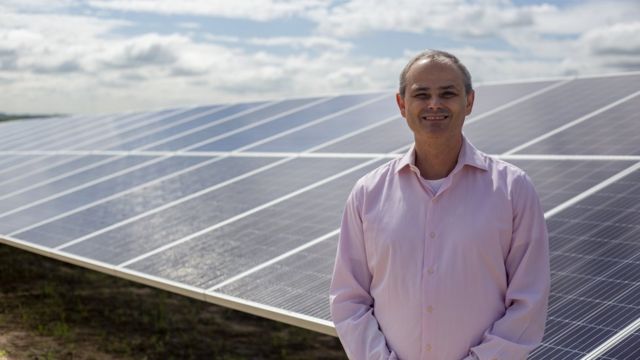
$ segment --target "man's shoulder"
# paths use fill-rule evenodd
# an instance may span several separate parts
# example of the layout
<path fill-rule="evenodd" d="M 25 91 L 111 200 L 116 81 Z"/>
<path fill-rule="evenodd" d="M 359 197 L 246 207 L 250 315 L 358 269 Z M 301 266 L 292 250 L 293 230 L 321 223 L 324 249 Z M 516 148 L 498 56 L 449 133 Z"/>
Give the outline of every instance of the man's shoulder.
<path fill-rule="evenodd" d="M 526 176 L 526 172 L 521 168 L 506 160 L 499 158 L 495 156 L 488 155 L 484 155 L 487 160 L 487 167 L 492 171 L 502 172 L 511 176 Z"/>
<path fill-rule="evenodd" d="M 512 191 L 521 188 L 533 188 L 533 183 L 526 171 L 514 164 L 508 161 L 494 156 L 486 155 L 488 169 L 494 179 L 504 183 L 504 185 Z"/>

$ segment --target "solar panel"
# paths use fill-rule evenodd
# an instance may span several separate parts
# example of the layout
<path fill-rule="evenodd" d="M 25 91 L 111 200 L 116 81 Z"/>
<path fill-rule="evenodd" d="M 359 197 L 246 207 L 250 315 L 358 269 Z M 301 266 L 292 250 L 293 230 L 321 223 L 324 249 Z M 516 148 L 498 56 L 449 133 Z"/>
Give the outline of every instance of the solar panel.
<path fill-rule="evenodd" d="M 3 243 L 170 291 L 329 334 L 335 334 L 329 316 L 328 291 L 343 204 L 357 178 L 407 149 L 413 139 L 397 110 L 391 91 L 266 102 L 203 106 L 138 113 L 13 121 L 0 124 L 0 236 Z M 534 359 L 636 359 L 640 357 L 640 152 L 639 144 L 640 73 L 619 75 L 484 85 L 478 86 L 474 112 L 466 121 L 464 132 L 477 147 L 527 170 L 540 196 L 550 233 L 552 284 L 548 325 L 543 344 L 530 355 Z"/>

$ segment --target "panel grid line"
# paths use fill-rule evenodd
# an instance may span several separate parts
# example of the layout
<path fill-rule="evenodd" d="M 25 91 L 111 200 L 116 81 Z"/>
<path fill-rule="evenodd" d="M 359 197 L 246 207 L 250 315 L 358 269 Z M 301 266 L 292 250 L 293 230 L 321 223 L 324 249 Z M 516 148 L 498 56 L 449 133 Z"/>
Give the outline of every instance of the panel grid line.
<path fill-rule="evenodd" d="M 331 100 L 336 97 L 309 98 L 304 105 L 290 106 L 287 99 L 239 105 L 239 112 L 205 124 L 188 122 L 207 115 L 186 113 L 193 109 L 210 114 L 232 107 L 167 109 L 160 113 L 141 113 L 101 115 L 93 125 L 82 116 L 61 118 L 57 123 L 44 121 L 7 128 L 7 134 L 21 134 L 20 139 L 35 139 L 23 143 L 9 136 L 9 143 L 17 144 L 17 149 L 0 148 L 0 162 L 8 165 L 0 170 L 0 185 L 10 192 L 0 196 L 0 200 L 9 199 L 0 219 L 9 225 L 6 236 L 0 234 L 0 242 L 46 256 L 191 297 L 335 336 L 335 329 L 326 316 L 326 308 L 318 305 L 318 288 L 327 284 L 328 251 L 333 245 L 327 239 L 335 239 L 340 229 L 329 225 L 330 217 L 312 217 L 313 212 L 293 217 L 314 222 L 300 227 L 300 236 L 284 234 L 275 249 L 252 263 L 245 259 L 237 263 L 205 282 L 173 281 L 181 276 L 148 270 L 165 264 L 163 259 L 198 247 L 216 228 L 221 233 L 236 231 L 247 221 L 260 220 L 291 203 L 296 206 L 315 192 L 341 188 L 357 172 L 379 161 L 399 157 L 412 143 L 390 152 L 380 152 L 407 140 L 402 134 L 390 131 L 385 141 L 375 146 L 363 146 L 367 134 L 383 134 L 400 115 L 384 117 L 392 110 L 383 102 L 388 93 L 373 92 L 366 100 L 339 110 L 324 106 L 330 114 L 307 111 L 316 115 L 308 122 L 268 124 L 277 119 Z M 599 101 L 580 112 L 558 110 L 562 116 L 539 125 L 534 122 L 512 122 L 505 126 L 507 134 L 515 133 L 510 140 L 503 136 L 504 141 L 491 156 L 506 160 L 520 160 L 542 179 L 542 200 L 548 210 L 543 213 L 554 240 L 550 251 L 552 287 L 547 339 L 529 355 L 547 360 L 571 358 L 620 360 L 631 358 L 640 325 L 640 306 L 634 303 L 640 293 L 640 278 L 635 272 L 640 266 L 638 214 L 640 159 L 631 143 L 622 142 L 616 151 L 601 150 L 618 133 L 597 128 L 601 122 L 592 120 L 619 107 L 628 125 L 637 119 L 627 113 L 640 95 L 636 73 L 620 74 L 631 78 L 605 76 L 556 78 L 555 82 L 513 87 L 509 98 L 520 97 L 505 103 L 498 102 L 499 91 L 493 92 L 477 117 L 469 116 L 464 125 L 499 117 L 505 109 L 510 114 L 527 109 L 528 100 L 540 105 L 568 83 L 571 89 L 594 84 L 598 85 L 581 96 Z M 297 159 L 350 159 L 339 171 L 331 167 L 323 170 L 324 175 L 307 179 L 302 185 L 277 187 L 277 194 L 244 203 L 243 196 L 236 198 L 229 192 L 241 186 L 229 186 L 244 179 L 258 179 L 263 172 Z M 164 220 L 183 209 L 188 213 L 198 210 L 208 198 L 237 199 L 240 205 L 207 216 L 193 217 L 193 223 L 171 229 L 166 224 L 158 228 L 170 237 L 161 241 L 150 235 L 143 246 L 135 241 L 121 249 L 113 244 L 125 244 L 115 234 L 138 233 L 147 224 Z M 228 158 L 244 158 L 248 161 L 236 161 L 224 181 L 211 186 L 215 181 L 195 182 L 205 178 L 205 166 Z M 553 141 L 578 133 L 587 134 L 585 129 L 603 132 L 601 137 L 586 135 L 592 150 L 582 151 L 577 147 L 556 145 Z M 348 121 L 351 110 L 360 109 L 357 114 L 383 109 L 371 120 L 355 122 L 346 129 L 330 130 L 331 119 Z M 138 173 L 146 176 L 126 187 L 113 179 L 173 157 L 183 157 Z M 194 181 L 187 191 L 181 189 L 173 196 L 139 206 L 135 202 L 151 200 L 152 193 L 181 185 L 183 180 Z M 170 268 L 196 272 L 183 276 L 188 279 L 213 265 L 196 257 L 189 263 L 170 264 Z M 317 268 L 289 280 L 289 264 L 297 264 L 307 253 Z M 21 235 L 36 239 L 47 232 L 38 228 L 46 224 L 58 246 L 53 247 L 14 238 Z M 286 279 L 284 284 L 260 284 L 254 289 L 238 290 L 254 279 Z M 479 140 L 492 141 L 483 121 L 479 127 L 467 128 L 471 141 L 478 130 Z M 285 303 L 273 301 L 273 290 L 282 287 L 292 292 Z M 284 216 L 265 225 L 269 231 L 288 224 Z M 264 118 L 250 114 L 277 104 L 269 114 L 278 113 Z M 59 126 L 60 132 L 50 141 L 38 137 Z M 90 220 L 86 214 L 107 214 L 110 218 L 102 222 Z M 94 255 L 104 244 L 105 239 L 112 255 Z M 216 124 L 232 120 L 248 114 L 241 122 L 213 128 Z M 221 246 L 236 249 L 241 243 L 232 238 Z M 175 125 L 187 124 L 195 127 L 172 134 Z M 161 185 L 135 194 L 128 203 L 126 195 L 155 184 Z M 617 153 L 622 155 L 578 155 L 583 152 Z M 293 138 L 299 130 L 302 138 L 309 136 L 311 144 Z M 609 84 L 618 88 L 607 96 L 604 90 Z M 312 132 L 317 129 L 327 129 L 327 133 L 316 137 Z M 322 206 L 336 207 L 336 196 Z M 314 286 L 297 288 L 306 279 Z M 76 136 L 89 128 L 89 138 Z M 65 211 L 57 213 L 51 212 L 58 204 Z M 263 123 L 268 134 L 256 132 Z M 116 206 L 123 206 L 124 212 L 115 215 Z M 603 78 L 589 83 L 574 80 Z M 132 224 L 112 235 L 110 231 Z M 343 148 L 354 152 L 329 152 Z M 90 239 L 99 240 L 71 248 Z M 231 149 L 230 151 L 206 151 L 206 149 Z M 181 176 L 180 181 L 161 182 Z M 537 151 L 558 153 L 532 154 Z M 54 150 L 55 145 L 68 148 Z M 217 190 L 221 193 L 203 196 Z M 140 220 L 162 212 L 148 220 Z M 579 98 L 570 98 L 579 105 Z M 492 101 L 502 105 L 492 107 Z M 202 134 L 195 132 L 211 128 Z M 136 204 L 135 211 L 127 208 Z"/>
<path fill-rule="evenodd" d="M 182 203 L 210 192 L 222 187 L 233 183 L 267 170 L 273 167 L 292 160 L 298 158 L 301 153 L 293 153 L 294 155 L 257 169 L 208 188 L 202 190 L 158 207 L 114 224 L 63 244 L 56 247 L 56 249 L 60 250 L 75 244 L 82 242 L 106 232 L 112 230 L 156 213 Z M 304 151 L 306 152 L 310 152 L 325 146 L 324 143 Z M 357 130 L 348 134 L 353 134 L 359 132 Z M 369 161 L 376 161 L 380 158 L 375 158 Z M 12 234 L 16 234 L 18 232 L 12 232 Z"/>
<path fill-rule="evenodd" d="M 30 225 L 15 231 L 9 234 L 11 236 L 24 232 L 43 225 L 79 212 L 122 196 L 133 192 L 148 186 L 179 176 L 190 171 L 196 170 L 200 168 L 222 160 L 221 158 L 212 158 L 212 159 L 205 161 L 175 172 L 138 185 L 123 191 L 119 192 L 113 194 L 95 201 L 62 213 L 52 217 Z"/>
<path fill-rule="evenodd" d="M 321 104 L 333 99 L 334 98 L 322 98 L 308 103 L 283 112 L 274 115 L 258 121 L 254 122 L 233 130 L 212 137 L 188 146 L 180 150 L 182 151 L 188 151 L 209 143 L 226 138 L 233 135 L 252 128 L 265 124 L 300 111 L 311 107 L 316 105 Z"/>
<path fill-rule="evenodd" d="M 372 159 L 365 162 L 309 185 L 268 202 L 241 213 L 218 223 L 167 244 L 141 255 L 119 264 L 118 267 L 125 267 L 153 255 L 174 247 L 178 245 L 186 242 L 201 235 L 248 216 L 254 213 L 271 206 L 310 190 L 325 184 L 335 179 L 367 166 L 379 160 L 380 159 Z"/>
<path fill-rule="evenodd" d="M 308 242 L 298 247 L 283 254 L 247 270 L 224 281 L 208 289 L 208 291 L 216 290 L 247 276 L 268 266 L 272 265 L 289 257 L 309 247 L 325 240 L 339 233 L 339 229 L 336 229 L 318 238 Z M 555 208 L 564 208 L 565 204 L 562 204 L 544 214 L 546 219 L 556 213 Z M 592 193 L 592 189 L 588 189 L 584 193 Z M 573 198 L 582 198 L 582 193 Z M 572 199 L 567 200 L 567 203 L 575 201 Z"/>
<path fill-rule="evenodd" d="M 111 174 L 89 181 L 66 190 L 61 191 L 52 195 L 36 200 L 0 214 L 0 219 L 10 215 L 38 205 L 51 200 L 70 194 L 79 190 L 87 188 L 105 181 L 151 165 L 167 159 L 167 157 L 158 157 L 123 169 Z"/>
<path fill-rule="evenodd" d="M 624 103 L 640 95 L 640 90 L 634 93 L 596 110 L 579 118 L 557 128 L 533 139 L 525 143 L 515 147 L 503 153 L 503 155 L 510 155 L 520 151 L 532 145 L 542 141 L 558 133 L 575 126 L 619 105 Z"/>
<path fill-rule="evenodd" d="M 610 300 L 610 302 L 614 302 L 619 299 L 624 297 L 630 292 L 636 290 L 640 285 L 639 283 L 634 283 L 633 285 Z M 597 277 L 589 284 L 585 285 L 595 284 L 596 280 L 602 280 L 606 281 L 606 276 L 618 269 L 622 265 L 618 265 L 608 269 L 601 275 Z M 558 334 L 550 339 L 545 342 L 553 342 L 571 332 L 574 328 L 568 328 Z M 630 174 L 629 169 L 637 169 L 640 164 L 636 164 L 614 176 L 619 179 L 623 177 L 619 175 L 623 173 L 625 177 Z M 583 320 L 591 319 L 596 315 L 604 311 L 604 307 L 601 307 L 586 316 Z M 566 298 L 558 302 L 548 309 L 551 311 L 562 306 L 570 300 Z M 584 262 L 584 261 L 576 263 L 573 263 L 569 269 L 574 269 Z M 631 256 L 631 260 L 635 259 L 640 257 L 640 253 Z M 607 203 L 615 201 L 616 197 L 615 196 L 603 205 L 606 206 Z M 574 243 L 571 243 L 564 246 L 563 249 L 567 248 Z M 601 184 L 595 186 L 594 188 L 602 188 Z M 610 184 L 614 182 L 608 180 L 605 182 Z M 590 195 L 595 192 L 587 191 Z M 553 254 L 558 253 L 558 251 L 554 251 Z M 579 195 L 578 198 L 585 198 Z M 632 191 L 635 189 L 631 189 L 627 191 Z"/>

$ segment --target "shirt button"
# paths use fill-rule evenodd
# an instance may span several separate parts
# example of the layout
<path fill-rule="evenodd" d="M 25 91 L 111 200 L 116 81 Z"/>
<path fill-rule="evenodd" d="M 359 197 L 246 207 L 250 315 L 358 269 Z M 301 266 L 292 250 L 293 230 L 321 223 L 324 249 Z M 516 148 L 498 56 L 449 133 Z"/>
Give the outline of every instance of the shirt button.
<path fill-rule="evenodd" d="M 429 275 L 433 275 L 434 273 L 434 269 L 432 268 L 428 268 L 427 272 L 428 272 Z"/>
<path fill-rule="evenodd" d="M 429 234 L 430 238 L 433 238 L 431 239 L 435 238 L 436 235 L 435 232 L 432 232 Z"/>
<path fill-rule="evenodd" d="M 425 347 L 426 352 L 427 351 L 431 351 L 431 348 L 432 350 L 431 344 L 427 344 Z"/>
<path fill-rule="evenodd" d="M 430 315 L 433 311 L 433 307 L 432 306 L 428 306 L 426 309 L 427 313 L 430 313 Z"/>

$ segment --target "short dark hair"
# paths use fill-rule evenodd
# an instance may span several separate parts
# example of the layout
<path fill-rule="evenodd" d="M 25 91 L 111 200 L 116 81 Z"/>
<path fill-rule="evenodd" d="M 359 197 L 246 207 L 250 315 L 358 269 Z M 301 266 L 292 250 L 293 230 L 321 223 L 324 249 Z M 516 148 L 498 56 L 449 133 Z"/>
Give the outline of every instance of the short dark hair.
<path fill-rule="evenodd" d="M 406 85 L 406 77 L 411 67 L 418 61 L 424 59 L 450 63 L 456 66 L 462 72 L 465 91 L 467 94 L 473 91 L 471 75 L 466 67 L 459 60 L 456 56 L 445 51 L 428 49 L 414 56 L 406 65 L 400 74 L 399 83 L 399 92 L 402 97 L 405 97 Z"/>

